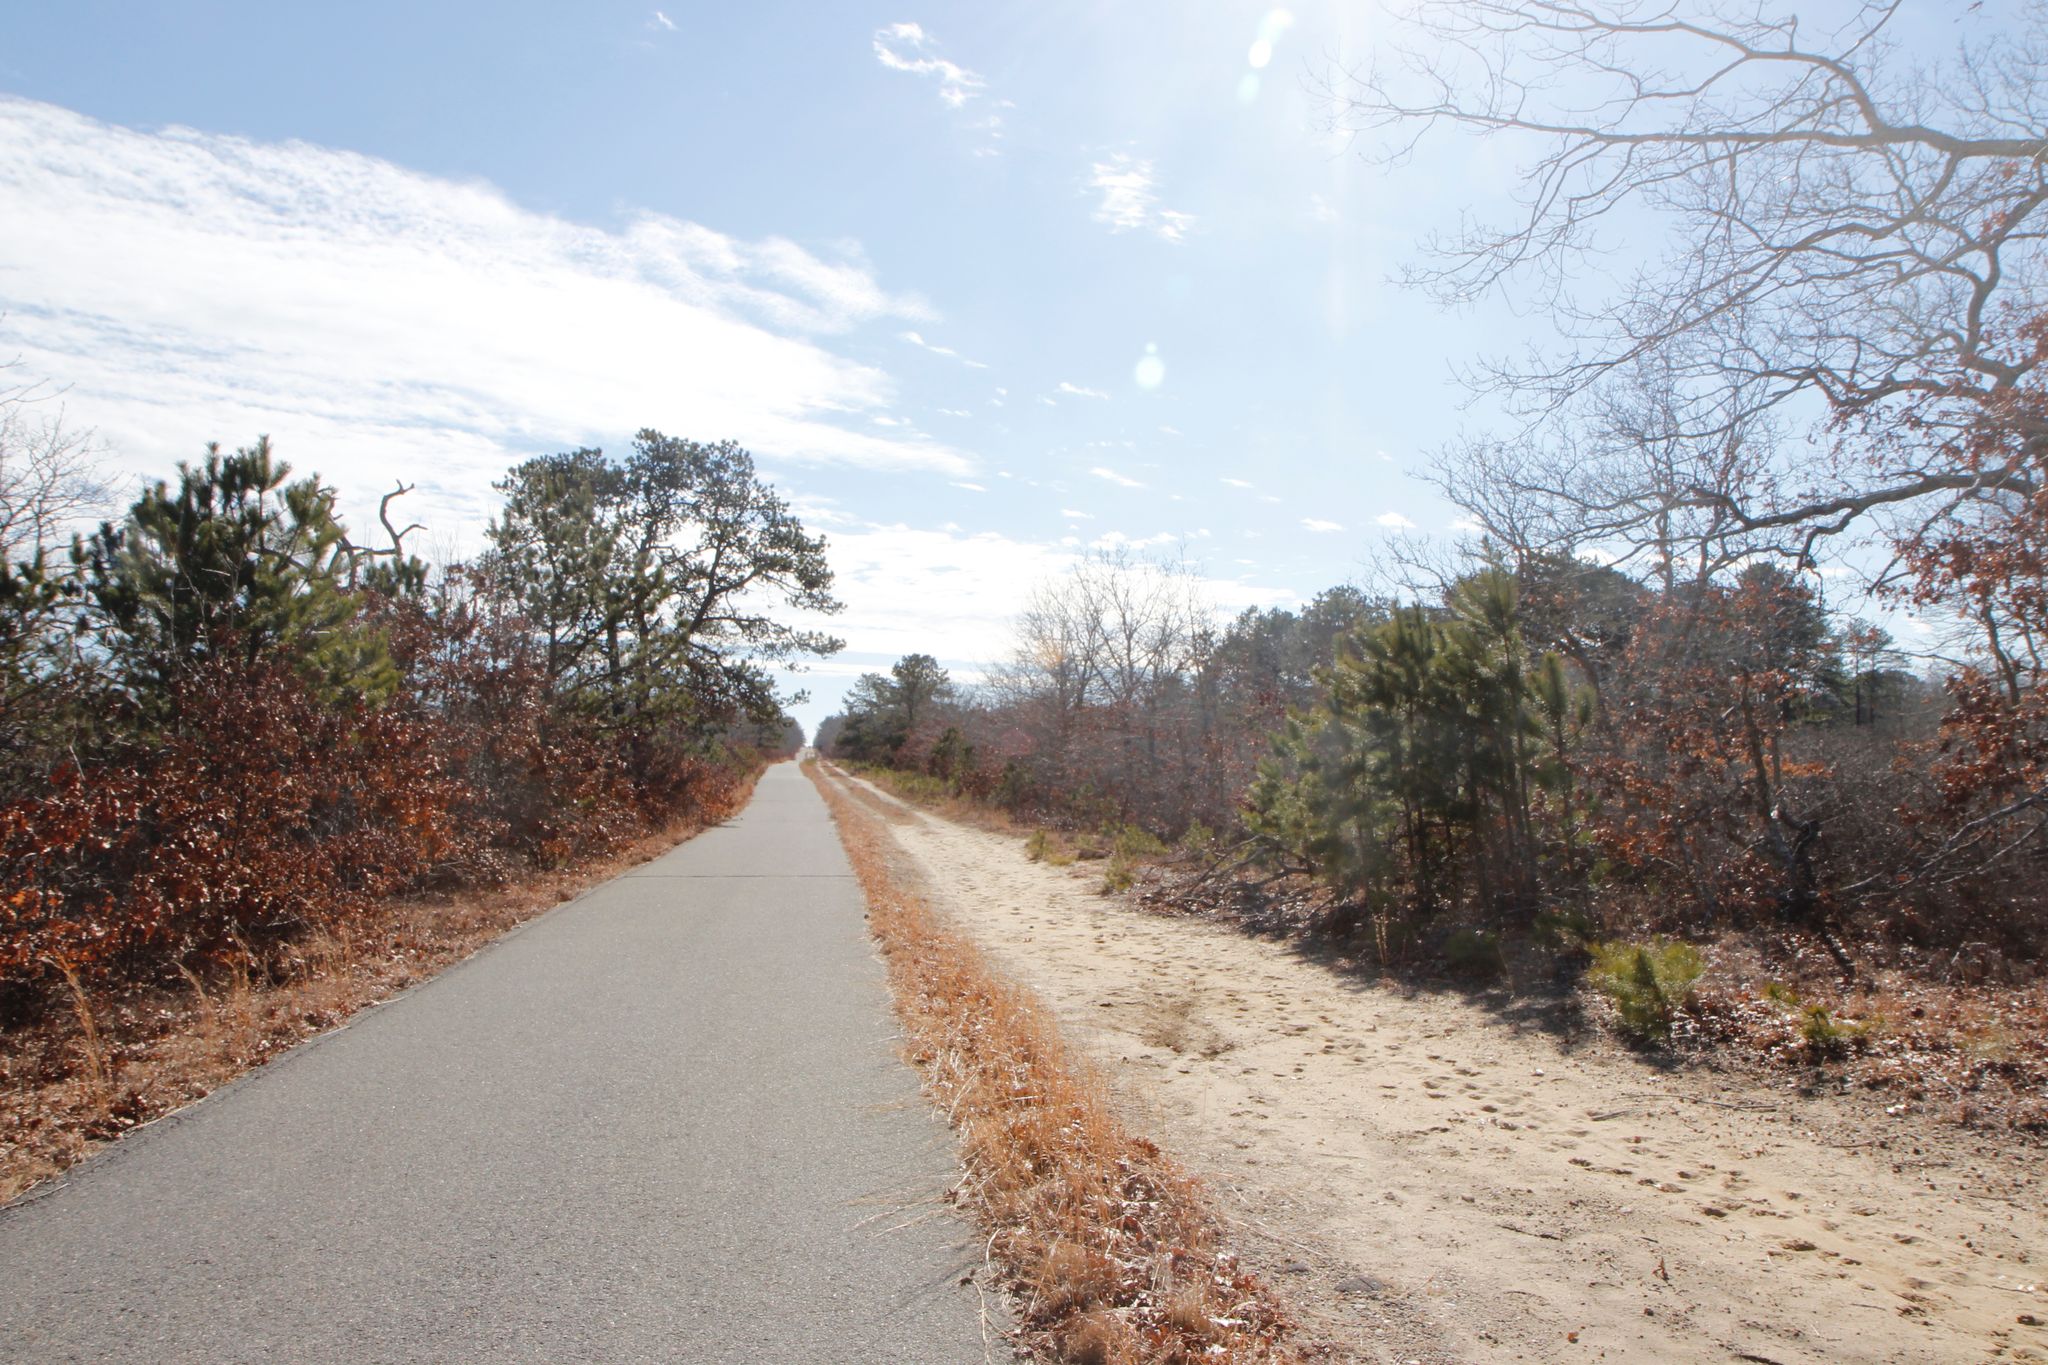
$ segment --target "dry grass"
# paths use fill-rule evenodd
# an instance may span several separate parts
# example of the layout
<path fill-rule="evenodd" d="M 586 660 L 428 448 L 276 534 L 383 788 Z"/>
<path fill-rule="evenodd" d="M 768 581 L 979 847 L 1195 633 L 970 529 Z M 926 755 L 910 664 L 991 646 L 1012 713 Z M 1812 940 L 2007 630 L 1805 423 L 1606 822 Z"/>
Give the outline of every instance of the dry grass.
<path fill-rule="evenodd" d="M 935 779 L 873 763 L 852 763 L 833 760 L 834 766 L 853 773 L 905 802 L 933 812 L 953 822 L 998 833 L 1018 835 L 1026 834 L 1034 827 L 1006 808 L 953 791 Z"/>
<path fill-rule="evenodd" d="M 339 929 L 308 934 L 264 958 L 248 950 L 204 976 L 181 964 L 179 985 L 92 992 L 69 976 L 71 1014 L 0 1034 L 0 1204 L 64 1170 L 108 1140 L 191 1102 L 355 1013 L 461 961 L 528 919 L 665 851 L 746 804 L 752 780 L 740 785 L 729 809 L 705 812 L 624 846 L 604 858 L 495 890 L 366 904 Z"/>
<path fill-rule="evenodd" d="M 1123 1131 L 1101 1081 L 1067 1050 L 1048 1011 L 1033 996 L 994 973 L 976 946 L 891 875 L 885 825 L 812 767 L 812 775 L 829 804 L 868 901 L 870 925 L 882 948 L 910 1052 L 931 1097 L 958 1133 L 965 1175 L 954 1197 L 984 1224 L 989 1255 L 1017 1294 L 1025 1343 L 1055 1359 L 1097 1365 L 1169 1365 L 1180 1362 L 1286 1362 L 1302 1358 L 1288 1342 L 1291 1325 L 1266 1288 L 1239 1267 L 1201 1201 L 1197 1186 L 1151 1143 Z"/>

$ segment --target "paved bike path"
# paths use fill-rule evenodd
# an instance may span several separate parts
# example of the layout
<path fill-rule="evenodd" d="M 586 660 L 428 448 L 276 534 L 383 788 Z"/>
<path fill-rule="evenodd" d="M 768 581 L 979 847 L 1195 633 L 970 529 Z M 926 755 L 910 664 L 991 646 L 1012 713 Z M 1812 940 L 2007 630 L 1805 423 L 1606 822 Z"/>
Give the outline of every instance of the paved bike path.
<path fill-rule="evenodd" d="M 952 1170 L 951 1142 L 896 1055 L 883 978 L 862 925 L 862 901 L 821 800 L 793 763 L 770 768 L 744 814 L 533 922 L 469 961 L 168 1119 L 138 1131 L 0 1216 L 0 1360 L 959 1362 L 984 1358 L 979 1295 L 958 1281 L 982 1261 L 969 1228 L 937 1200 Z"/>

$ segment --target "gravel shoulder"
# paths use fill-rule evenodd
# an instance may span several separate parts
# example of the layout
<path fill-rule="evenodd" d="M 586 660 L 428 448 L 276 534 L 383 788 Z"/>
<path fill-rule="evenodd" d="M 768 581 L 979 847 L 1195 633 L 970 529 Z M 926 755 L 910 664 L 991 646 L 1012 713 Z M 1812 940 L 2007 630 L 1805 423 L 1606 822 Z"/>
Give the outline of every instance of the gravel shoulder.
<path fill-rule="evenodd" d="M 1572 1042 L 1462 995 L 1403 992 L 1215 924 L 1148 914 L 1098 892 L 1099 868 L 1058 869 L 1027 861 L 1020 840 L 913 811 L 890 827 L 932 896 L 1006 969 L 1053 1006 L 1069 1038 L 1109 1074 L 1134 1123 L 1208 1181 L 1214 1205 L 1237 1224 L 1255 1263 L 1290 1294 L 1305 1322 L 1343 1353 L 1363 1359 L 1861 1362 L 2047 1357 L 2048 1287 L 2048 1224 L 2037 1154 L 1931 1124 L 1876 1127 L 1870 1110 L 1703 1071 L 1664 1072 L 1601 1042 Z"/>

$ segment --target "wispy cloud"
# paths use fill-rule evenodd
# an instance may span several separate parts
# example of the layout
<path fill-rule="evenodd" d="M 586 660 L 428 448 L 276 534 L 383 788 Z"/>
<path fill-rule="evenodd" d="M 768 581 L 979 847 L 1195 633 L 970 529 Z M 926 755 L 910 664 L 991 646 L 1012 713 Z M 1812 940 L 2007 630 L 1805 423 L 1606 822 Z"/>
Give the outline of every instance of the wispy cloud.
<path fill-rule="evenodd" d="M 1227 486 L 1240 489 L 1249 489 L 1254 486 L 1248 481 L 1232 477 L 1224 477 L 1219 481 Z"/>
<path fill-rule="evenodd" d="M 648 23 L 649 28 L 670 32 L 678 31 L 677 26 L 662 10 L 653 11 Z"/>
<path fill-rule="evenodd" d="M 1404 515 L 1398 512 L 1389 511 L 1381 514 L 1375 518 L 1376 523 L 1381 526 L 1392 529 L 1404 529 L 1413 528 L 1415 523 Z"/>
<path fill-rule="evenodd" d="M 1093 476 L 1124 488 L 1139 489 L 1146 486 L 1143 482 L 1129 477 L 1113 469 L 1103 466 L 1096 466 L 1087 471 Z"/>
<path fill-rule="evenodd" d="M 872 48 L 878 61 L 886 68 L 936 80 L 940 100 L 949 108 L 960 112 L 986 93 L 986 81 L 977 73 L 937 54 L 937 41 L 916 22 L 899 22 L 875 31 Z M 1008 101 L 1001 101 L 968 126 L 987 139 L 976 154 L 991 155 L 1003 134 L 1002 109 L 1011 107 Z"/>
<path fill-rule="evenodd" d="M 1070 382 L 1062 381 L 1057 387 L 1057 392 L 1069 395 L 1102 400 L 1107 400 L 1111 396 L 1106 392 L 1091 388 L 1076 385 Z"/>
<path fill-rule="evenodd" d="M 920 333 L 914 330 L 907 330 L 898 334 L 901 340 L 936 354 L 959 359 L 959 351 L 927 341 Z"/>
<path fill-rule="evenodd" d="M 951 486 L 975 493 L 987 493 L 987 489 L 985 485 L 969 481 L 953 481 Z"/>
<path fill-rule="evenodd" d="M 1126 152 L 1114 152 L 1092 165 L 1087 187 L 1099 196 L 1093 217 L 1111 228 L 1112 232 L 1149 231 L 1166 241 L 1179 243 L 1195 222 L 1193 215 L 1159 206 L 1158 179 L 1153 162 Z"/>
<path fill-rule="evenodd" d="M 950 108 L 962 108 L 986 88 L 982 76 L 949 60 L 935 55 L 936 44 L 932 37 L 916 22 L 900 22 L 878 30 L 873 37 L 874 54 L 884 67 L 917 75 L 938 78 L 940 100 Z"/>
<path fill-rule="evenodd" d="M 0 297 L 9 300 L 0 346 L 36 375 L 67 383 L 73 416 L 97 428 L 123 467 L 156 474 L 213 438 L 231 442 L 269 432 L 300 471 L 318 470 L 349 494 L 368 498 L 400 476 L 421 486 L 410 515 L 452 535 L 474 533 L 490 510 L 489 483 L 518 457 L 584 443 L 614 443 L 642 424 L 707 439 L 730 435 L 767 457 L 972 476 L 973 460 L 938 441 L 872 426 L 897 400 L 888 374 L 833 353 L 826 338 L 879 319 L 925 320 L 928 308 L 885 290 L 858 254 L 818 255 L 780 238 L 746 241 L 677 219 L 645 214 L 612 231 L 521 209 L 488 186 L 437 179 L 374 158 L 297 143 L 265 143 L 180 129 L 140 134 L 41 103 L 0 97 Z"/>
<path fill-rule="evenodd" d="M 986 364 L 964 356 L 956 349 L 931 342 L 916 330 L 907 330 L 899 333 L 899 339 L 937 355 L 953 359 L 971 368 L 980 369 L 989 368 Z"/>
<path fill-rule="evenodd" d="M 1314 533 L 1327 533 L 1340 532 L 1345 529 L 1342 524 L 1320 518 L 1305 518 L 1300 522 L 1304 528 Z"/>
<path fill-rule="evenodd" d="M 1060 515 L 1065 518 L 1076 520 L 1094 520 L 1094 515 L 1081 510 L 1062 508 Z"/>

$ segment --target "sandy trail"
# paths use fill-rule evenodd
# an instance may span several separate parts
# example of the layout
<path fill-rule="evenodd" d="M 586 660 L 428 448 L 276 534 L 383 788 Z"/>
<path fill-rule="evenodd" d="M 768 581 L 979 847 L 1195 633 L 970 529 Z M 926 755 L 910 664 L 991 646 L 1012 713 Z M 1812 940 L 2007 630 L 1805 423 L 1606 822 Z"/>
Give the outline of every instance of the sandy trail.
<path fill-rule="evenodd" d="M 1932 1126 L 1873 1129 L 1862 1112 L 1717 1075 L 1667 1075 L 1603 1046 L 1573 1048 L 1459 996 L 1414 995 L 1334 972 L 1281 946 L 1199 921 L 1160 918 L 1096 893 L 1100 868 L 1055 869 L 1026 861 L 1020 841 L 915 812 L 859 784 L 894 809 L 891 829 L 931 897 L 1055 1009 L 1071 1041 L 1103 1066 L 1138 1126 L 1208 1180 L 1220 1211 L 1243 1229 L 1251 1257 L 1297 1303 L 1307 1324 L 1361 1358 L 1406 1361 L 1521 1359 L 1804 1362 L 2047 1359 L 2048 1285 L 2048 1226 L 2036 1153 L 1998 1150 L 1980 1137 Z"/>

